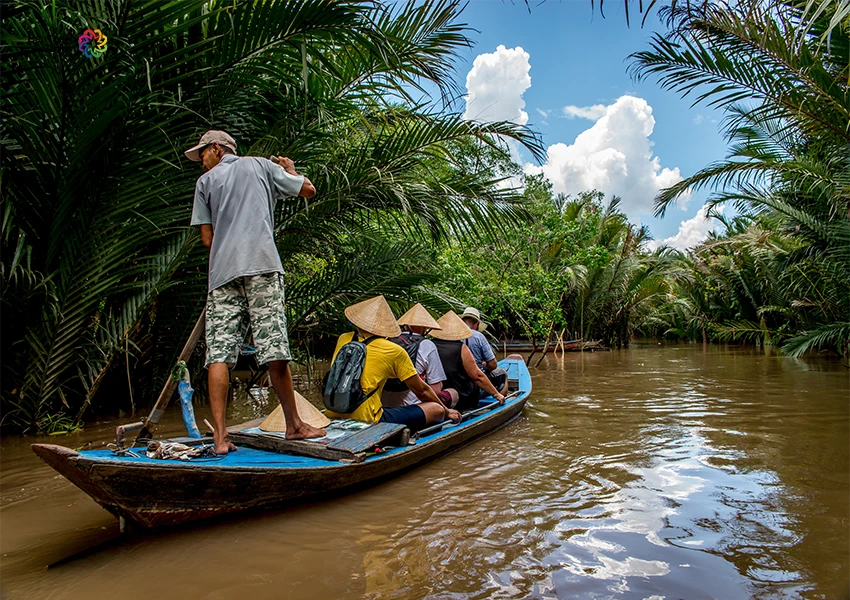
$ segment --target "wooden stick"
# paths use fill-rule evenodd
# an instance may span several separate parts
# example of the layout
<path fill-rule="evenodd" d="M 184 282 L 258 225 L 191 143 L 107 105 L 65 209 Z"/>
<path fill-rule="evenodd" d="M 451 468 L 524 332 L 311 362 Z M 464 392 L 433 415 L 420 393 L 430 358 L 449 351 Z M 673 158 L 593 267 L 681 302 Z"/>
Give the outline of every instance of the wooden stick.
<path fill-rule="evenodd" d="M 482 407 L 462 413 L 462 418 L 460 422 L 456 423 L 449 421 L 444 421 L 428 427 L 413 434 L 413 439 L 417 439 L 443 429 L 460 425 L 465 421 L 474 416 L 477 416 L 497 407 L 503 406 L 505 402 L 511 400 L 521 394 L 524 390 L 518 390 L 507 395 L 504 402 L 498 402 L 490 403 Z"/>
<path fill-rule="evenodd" d="M 554 320 L 550 325 L 550 329 L 546 337 L 544 350 L 542 356 L 538 360 L 534 367 L 535 368 L 539 367 L 540 364 L 545 357 L 548 352 L 550 339 L 552 335 L 555 324 Z M 530 363 L 530 357 L 529 360 Z"/>
<path fill-rule="evenodd" d="M 141 429 L 136 439 L 150 437 L 152 426 L 159 423 L 169 402 L 177 387 L 178 381 L 173 374 L 170 374 L 154 406 L 148 416 L 144 421 L 144 425 Z M 205 307 L 197 321 L 176 362 L 186 361 L 190 358 L 204 330 L 206 309 Z"/>

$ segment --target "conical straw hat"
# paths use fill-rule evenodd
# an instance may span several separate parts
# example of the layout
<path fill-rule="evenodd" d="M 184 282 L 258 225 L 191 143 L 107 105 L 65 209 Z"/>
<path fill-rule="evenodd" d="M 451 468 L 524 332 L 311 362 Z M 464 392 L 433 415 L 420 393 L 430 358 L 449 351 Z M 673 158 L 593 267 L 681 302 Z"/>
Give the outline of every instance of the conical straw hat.
<path fill-rule="evenodd" d="M 397 320 L 399 325 L 416 326 L 424 327 L 430 329 L 442 329 L 439 325 L 421 303 L 417 303 L 401 317 Z"/>
<path fill-rule="evenodd" d="M 302 421 L 316 428 L 322 428 L 326 427 L 330 424 L 330 420 L 299 393 L 295 391 L 296 406 L 298 414 Z M 272 432 L 285 432 L 286 428 L 286 421 L 281 405 L 279 404 L 264 421 L 259 426 L 260 430 Z"/>
<path fill-rule="evenodd" d="M 365 332 L 382 337 L 395 337 L 400 335 L 401 330 L 384 296 L 380 295 L 348 307 L 344 311 L 345 316 L 358 328 Z"/>
<path fill-rule="evenodd" d="M 453 310 L 446 313 L 437 321 L 441 329 L 436 331 L 431 331 L 431 336 L 437 339 L 449 341 L 459 341 L 468 338 L 472 336 L 472 331 L 460 318 Z"/>

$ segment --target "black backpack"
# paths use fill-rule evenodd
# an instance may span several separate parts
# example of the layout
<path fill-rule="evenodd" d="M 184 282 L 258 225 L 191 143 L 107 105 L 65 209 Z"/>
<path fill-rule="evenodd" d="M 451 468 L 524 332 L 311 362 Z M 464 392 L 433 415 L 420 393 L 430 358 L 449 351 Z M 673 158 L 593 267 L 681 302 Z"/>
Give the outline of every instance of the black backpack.
<path fill-rule="evenodd" d="M 324 378 L 323 389 L 323 400 L 326 408 L 334 412 L 346 414 L 352 413 L 376 391 L 380 386 L 367 395 L 363 391 L 361 381 L 366 355 L 366 346 L 377 337 L 373 336 L 361 342 L 356 332 L 351 340 L 342 346 L 335 358 L 329 371 Z"/>
<path fill-rule="evenodd" d="M 387 338 L 391 341 L 402 347 L 406 352 L 415 366 L 420 344 L 425 339 L 424 336 L 417 334 L 410 334 L 391 338 Z M 399 379 L 393 378 L 388 379 L 384 387 L 384 391 L 397 392 L 408 391 L 407 385 Z"/>

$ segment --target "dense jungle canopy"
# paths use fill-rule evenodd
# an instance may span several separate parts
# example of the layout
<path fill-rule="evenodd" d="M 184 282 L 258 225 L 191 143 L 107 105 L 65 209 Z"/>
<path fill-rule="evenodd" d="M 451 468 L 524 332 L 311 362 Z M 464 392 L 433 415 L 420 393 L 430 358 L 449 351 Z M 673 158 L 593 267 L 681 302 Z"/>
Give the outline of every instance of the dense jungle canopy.
<path fill-rule="evenodd" d="M 381 292 L 400 310 L 419 300 L 437 314 L 472 303 L 485 312 L 499 338 L 544 338 L 554 332 L 624 346 L 637 335 L 704 341 L 740 340 L 775 346 L 792 356 L 819 349 L 848 355 L 850 340 L 850 130 L 848 2 L 679 3 L 661 10 L 669 28 L 629 59 L 635 78 L 651 78 L 687 100 L 723 108 L 730 155 L 665 191 L 656 199 L 659 213 L 684 189 L 710 187 L 714 204 L 733 203 L 737 216 L 722 221 L 722 231 L 686 254 L 666 248 L 649 250 L 649 232 L 628 222 L 613 199 L 591 189 L 575 198 L 555 195 L 545 179 L 526 177 L 510 157 L 508 140 L 540 160 L 544 149 L 536 132 L 509 122 L 476 122 L 462 119 L 452 75 L 457 53 L 473 43 L 458 2 L 274 1 L 26 2 L 3 8 L 2 23 L 2 425 L 24 431 L 62 429 L 82 420 L 88 411 L 122 411 L 151 405 L 204 304 L 207 254 L 188 222 L 198 167 L 181 155 L 206 129 L 226 129 L 238 140 L 240 155 L 289 155 L 320 191 L 315 198 L 279 203 L 275 235 L 287 274 L 287 307 L 292 344 L 301 361 L 321 353 L 333 335 L 345 329 L 343 306 Z M 75 51 L 78 33 L 93 26 L 108 33 L 108 51 L 90 60 Z"/>

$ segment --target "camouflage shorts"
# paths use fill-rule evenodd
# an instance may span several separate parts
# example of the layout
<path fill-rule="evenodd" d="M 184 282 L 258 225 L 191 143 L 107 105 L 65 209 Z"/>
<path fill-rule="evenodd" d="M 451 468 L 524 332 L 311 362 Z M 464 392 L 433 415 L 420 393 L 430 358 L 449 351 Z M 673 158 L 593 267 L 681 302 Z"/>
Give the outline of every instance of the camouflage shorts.
<path fill-rule="evenodd" d="M 250 324 L 257 353 L 257 360 L 261 364 L 277 360 L 291 360 L 284 306 L 284 293 L 283 274 L 271 273 L 262 275 L 241 277 L 209 292 L 207 300 L 206 322 L 207 366 L 213 363 L 236 363 Z"/>

